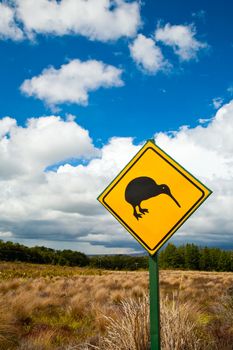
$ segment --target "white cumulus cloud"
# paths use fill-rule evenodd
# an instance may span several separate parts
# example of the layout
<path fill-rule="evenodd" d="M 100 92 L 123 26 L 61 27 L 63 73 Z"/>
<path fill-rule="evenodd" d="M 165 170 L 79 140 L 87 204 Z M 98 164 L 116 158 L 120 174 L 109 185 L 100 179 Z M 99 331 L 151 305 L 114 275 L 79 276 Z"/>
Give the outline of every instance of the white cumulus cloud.
<path fill-rule="evenodd" d="M 224 99 L 220 97 L 217 97 L 213 99 L 212 102 L 213 106 L 215 109 L 219 109 L 223 103 L 224 101 Z"/>
<path fill-rule="evenodd" d="M 161 147 L 198 178 L 202 180 L 214 192 L 206 203 L 192 216 L 177 234 L 182 236 L 185 234 L 187 239 L 190 234 L 191 239 L 210 244 L 218 242 L 224 242 L 232 245 L 232 241 L 233 223 L 232 218 L 233 196 L 233 142 L 232 138 L 233 126 L 233 100 L 230 103 L 223 106 L 217 111 L 216 115 L 206 127 L 200 125 L 194 128 L 184 127 L 171 135 L 164 133 L 160 133 L 156 135 L 156 141 Z"/>
<path fill-rule="evenodd" d="M 87 131 L 81 127 L 73 120 L 63 120 L 59 117 L 51 116 L 49 117 L 31 118 L 25 127 L 15 125 L 8 133 L 6 138 L 3 134 L 0 144 L 1 171 L 0 176 L 0 231 L 3 238 L 8 236 L 4 232 L 12 232 L 11 240 L 22 241 L 28 244 L 32 240 L 36 242 L 53 241 L 59 246 L 59 242 L 71 242 L 72 246 L 77 249 L 84 247 L 90 251 L 97 251 L 91 247 L 91 243 L 108 244 L 114 248 L 124 244 L 120 251 L 125 253 L 130 251 L 129 245 L 130 237 L 123 235 L 119 241 L 119 235 L 123 230 L 100 206 L 96 199 L 98 195 L 107 184 L 130 159 L 140 147 L 132 145 L 132 138 L 114 138 L 100 150 L 94 147 Z M 56 170 L 45 170 L 48 166 L 60 161 L 73 158 L 90 159 L 86 165 L 81 163 L 76 166 L 70 165 L 67 161 Z"/>
<path fill-rule="evenodd" d="M 7 135 L 7 134 L 11 129 L 15 127 L 17 123 L 16 120 L 10 117 L 6 117 L 1 120 L 0 121 L 0 139 L 3 136 Z"/>
<path fill-rule="evenodd" d="M 181 60 L 186 61 L 196 58 L 198 51 L 208 46 L 207 44 L 199 41 L 195 38 L 196 32 L 194 25 L 172 25 L 168 23 L 164 26 L 159 26 L 155 32 L 155 36 L 156 40 L 160 41 L 164 44 L 172 47 L 174 51 L 179 57 Z"/>
<path fill-rule="evenodd" d="M 15 21 L 15 13 L 14 9 L 8 6 L 4 3 L 0 3 L 0 39 L 11 39 L 17 41 L 23 39 L 23 34 L 22 30 L 18 27 Z"/>
<path fill-rule="evenodd" d="M 0 232 L 7 237 L 10 231 L 12 240 L 21 241 L 27 244 L 32 241 L 36 244 L 50 241 L 55 246 L 64 246 L 89 252 L 129 252 L 139 247 L 134 240 L 108 212 L 97 202 L 96 198 L 110 182 L 138 151 L 142 145 L 135 145 L 132 138 L 124 138 L 114 137 L 100 149 L 95 148 L 87 131 L 80 126 L 71 118 L 64 120 L 58 116 L 31 118 L 25 127 L 17 126 L 13 119 L 1 120 L 3 124 L 0 146 L 1 171 L 0 176 Z M 233 195 L 233 100 L 220 108 L 207 125 L 200 124 L 193 128 L 184 126 L 174 133 L 159 133 L 155 135 L 156 143 L 188 170 L 214 192 L 201 207 L 191 217 L 174 236 L 177 241 L 189 240 L 201 244 L 232 245 L 233 224 L 232 219 Z M 77 166 L 66 160 L 71 158 L 82 158 Z M 47 166 L 64 161 L 53 170 Z M 87 162 L 82 162 L 83 157 Z"/>
<path fill-rule="evenodd" d="M 43 173 L 44 169 L 50 165 L 69 158 L 89 158 L 98 153 L 93 144 L 87 131 L 81 127 L 71 118 L 66 121 L 56 116 L 50 116 L 48 117 L 32 118 L 27 121 L 26 127 L 18 126 L 15 119 L 7 117 L 0 120 L 0 129 L 1 133 L 0 146 L 0 157 L 1 161 L 0 178 L 5 179 L 21 177 L 32 177 Z"/>
<path fill-rule="evenodd" d="M 140 24 L 140 6 L 138 1 L 131 2 L 120 0 L 63 0 L 59 1 L 53 0 L 38 0 L 34 1 L 28 0 L 15 0 L 17 8 L 17 16 L 22 22 L 26 33 L 30 36 L 37 34 L 65 35 L 66 34 L 78 34 L 87 37 L 92 40 L 108 41 L 117 39 L 123 36 L 130 37 L 135 35 Z"/>
<path fill-rule="evenodd" d="M 68 63 L 63 65 L 58 69 L 51 67 L 44 69 L 40 75 L 24 81 L 20 88 L 22 92 L 29 96 L 33 96 L 44 101 L 49 105 L 54 105 L 64 103 L 74 103 L 84 105 L 88 105 L 88 93 L 102 87 L 106 88 L 115 87 L 119 87 L 123 85 L 123 82 L 121 78 L 122 70 L 111 65 L 107 65 L 100 61 L 92 60 L 82 62 L 76 58 Z"/>
<path fill-rule="evenodd" d="M 145 36 L 141 34 L 139 34 L 133 42 L 133 43 L 129 45 L 130 53 L 134 61 L 148 73 L 152 74 L 156 74 L 159 70 L 166 68 L 167 64 L 167 63 L 164 59 L 163 55 L 160 48 L 157 46 L 154 40 Z"/>

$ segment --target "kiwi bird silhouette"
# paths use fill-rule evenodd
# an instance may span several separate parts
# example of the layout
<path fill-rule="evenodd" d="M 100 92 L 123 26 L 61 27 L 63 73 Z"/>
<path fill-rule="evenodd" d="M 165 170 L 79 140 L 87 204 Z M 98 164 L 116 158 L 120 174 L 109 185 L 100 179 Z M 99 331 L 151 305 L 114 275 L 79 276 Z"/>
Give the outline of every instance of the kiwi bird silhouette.
<path fill-rule="evenodd" d="M 142 214 L 145 214 L 149 212 L 147 208 L 141 208 L 141 202 L 148 199 L 156 196 L 161 194 L 165 194 L 169 196 L 175 202 L 178 207 L 181 207 L 178 201 L 172 196 L 170 189 L 166 184 L 162 184 L 158 185 L 152 178 L 148 177 L 137 177 L 130 182 L 127 186 L 125 192 L 125 199 L 128 203 L 132 205 L 133 209 L 133 214 L 137 220 L 142 218 Z M 138 207 L 140 213 L 137 212 L 136 207 Z"/>

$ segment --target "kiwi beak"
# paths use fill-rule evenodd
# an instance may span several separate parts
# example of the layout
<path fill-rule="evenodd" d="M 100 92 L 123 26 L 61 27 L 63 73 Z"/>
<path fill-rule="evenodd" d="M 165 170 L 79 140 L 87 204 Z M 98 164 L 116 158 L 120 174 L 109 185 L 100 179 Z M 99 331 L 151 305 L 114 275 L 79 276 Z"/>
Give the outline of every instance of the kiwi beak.
<path fill-rule="evenodd" d="M 178 201 L 174 198 L 172 194 L 170 192 L 170 196 L 177 205 L 179 207 L 181 207 Z"/>

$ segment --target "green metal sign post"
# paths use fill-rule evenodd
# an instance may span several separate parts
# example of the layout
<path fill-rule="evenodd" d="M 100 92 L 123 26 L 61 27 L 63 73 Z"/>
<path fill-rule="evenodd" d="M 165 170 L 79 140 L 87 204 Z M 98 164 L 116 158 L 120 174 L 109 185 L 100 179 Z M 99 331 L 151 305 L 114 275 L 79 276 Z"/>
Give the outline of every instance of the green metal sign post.
<path fill-rule="evenodd" d="M 160 317 L 159 294 L 159 278 L 158 259 L 158 255 L 157 253 L 153 256 L 149 255 L 149 273 L 150 295 L 150 332 L 151 346 L 151 350 L 159 350 L 161 349 L 160 340 Z"/>

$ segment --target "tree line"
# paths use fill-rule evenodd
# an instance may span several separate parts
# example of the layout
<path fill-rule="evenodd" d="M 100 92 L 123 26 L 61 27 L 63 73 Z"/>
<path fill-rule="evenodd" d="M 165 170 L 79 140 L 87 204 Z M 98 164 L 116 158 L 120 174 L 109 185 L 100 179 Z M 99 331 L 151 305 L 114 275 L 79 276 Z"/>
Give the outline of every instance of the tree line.
<path fill-rule="evenodd" d="M 199 270 L 208 271 L 233 271 L 233 251 L 231 250 L 226 251 L 218 248 L 200 247 L 194 244 L 190 244 L 182 245 L 177 247 L 173 244 L 169 243 L 164 250 L 161 251 L 159 255 L 159 263 L 161 268 L 166 269 L 172 268 L 173 269 Z"/>
<path fill-rule="evenodd" d="M 81 252 L 69 250 L 56 250 L 51 248 L 35 246 L 30 248 L 18 243 L 9 242 L 4 242 L 0 240 L 0 261 L 17 261 L 44 264 L 60 265 L 65 266 L 74 266 L 99 268 L 115 270 L 129 270 L 148 269 L 148 256 L 115 255 L 108 255 L 88 256 Z M 159 265 L 161 269 L 176 269 L 193 270 L 216 271 L 233 271 L 233 250 L 226 251 L 218 248 L 200 247 L 194 244 L 190 244 L 182 245 L 177 247 L 173 244 L 169 243 L 159 254 Z"/>
<path fill-rule="evenodd" d="M 75 266 L 85 266 L 89 265 L 89 258 L 83 253 L 70 250 L 54 250 L 54 249 L 41 246 L 29 247 L 17 243 L 9 242 L 11 241 L 4 242 L 0 240 L 0 260 L 5 261 L 17 261 L 44 264 Z"/>

